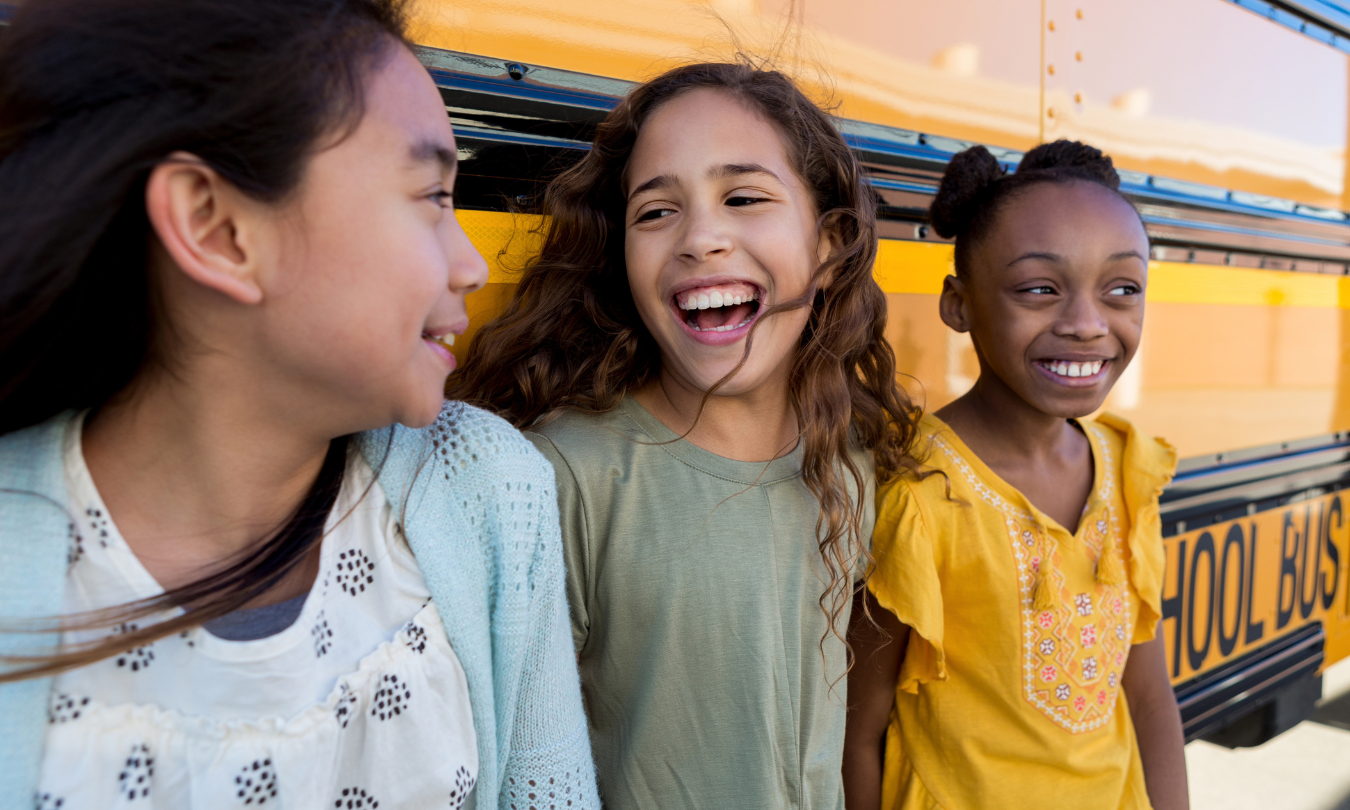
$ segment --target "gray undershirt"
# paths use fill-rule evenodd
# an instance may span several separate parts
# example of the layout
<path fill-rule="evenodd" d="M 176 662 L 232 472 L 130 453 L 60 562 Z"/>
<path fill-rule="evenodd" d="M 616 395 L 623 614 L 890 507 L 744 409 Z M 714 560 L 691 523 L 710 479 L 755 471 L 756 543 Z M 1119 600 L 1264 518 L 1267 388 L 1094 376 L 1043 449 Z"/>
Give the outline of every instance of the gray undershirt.
<path fill-rule="evenodd" d="M 226 641 L 250 641 L 262 639 L 280 633 L 292 625 L 301 613 L 308 593 L 281 602 L 260 607 L 237 610 L 204 623 L 204 628 L 213 635 Z"/>

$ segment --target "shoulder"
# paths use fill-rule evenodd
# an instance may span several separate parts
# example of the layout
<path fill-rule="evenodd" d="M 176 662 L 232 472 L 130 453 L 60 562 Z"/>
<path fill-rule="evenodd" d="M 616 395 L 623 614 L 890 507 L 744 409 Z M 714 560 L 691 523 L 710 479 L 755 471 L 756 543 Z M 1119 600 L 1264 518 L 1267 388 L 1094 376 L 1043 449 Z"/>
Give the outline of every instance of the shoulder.
<path fill-rule="evenodd" d="M 1165 439 L 1150 436 L 1140 430 L 1129 420 L 1111 413 L 1104 413 L 1094 419 L 1083 420 L 1083 424 L 1095 429 L 1108 444 L 1110 450 L 1119 454 L 1119 458 L 1115 461 L 1126 479 L 1138 478 L 1153 482 L 1159 489 L 1172 479 L 1177 463 L 1177 452 Z"/>
<path fill-rule="evenodd" d="M 589 454 L 615 444 L 631 442 L 635 438 L 647 441 L 652 439 L 624 411 L 623 405 L 604 412 L 592 412 L 570 409 L 563 412 L 549 422 L 531 429 L 530 433 L 542 438 L 564 457 L 572 457 Z"/>
<path fill-rule="evenodd" d="M 375 468 L 408 475 L 414 471 L 425 472 L 428 465 L 442 469 L 444 480 L 456 480 L 458 486 L 544 476 L 552 478 L 548 464 L 530 442 L 515 428 L 503 419 L 484 410 L 456 401 L 446 403 L 437 419 L 429 426 L 422 428 L 392 427 L 360 434 L 357 438 L 358 447 Z"/>
<path fill-rule="evenodd" d="M 59 500 L 64 501 L 62 446 L 67 430 L 76 414 L 72 412 L 65 412 L 42 423 L 0 436 L 0 489 L 12 491 L 24 491 Z"/>

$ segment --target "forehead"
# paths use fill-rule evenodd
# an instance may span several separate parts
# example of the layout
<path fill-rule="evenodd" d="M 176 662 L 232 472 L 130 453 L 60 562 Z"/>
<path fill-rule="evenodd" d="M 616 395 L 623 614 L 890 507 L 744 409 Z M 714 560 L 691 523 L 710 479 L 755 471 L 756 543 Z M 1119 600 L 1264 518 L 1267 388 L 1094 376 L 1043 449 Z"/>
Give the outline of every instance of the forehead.
<path fill-rule="evenodd" d="M 702 88 L 685 92 L 656 108 L 642 125 L 629 161 L 626 180 L 641 182 L 647 175 L 668 174 L 678 177 L 700 174 L 707 168 L 732 164 L 760 164 L 772 169 L 785 179 L 791 174 L 785 142 L 777 127 L 743 101 L 726 91 Z"/>
<path fill-rule="evenodd" d="M 367 80 L 364 116 L 355 134 L 357 138 L 381 141 L 383 146 L 406 153 L 411 146 L 431 142 L 453 147 L 453 130 L 438 90 L 427 71 L 410 51 L 400 44 L 392 44 Z"/>
<path fill-rule="evenodd" d="M 1038 183 L 1005 199 L 990 230 L 977 250 L 1000 266 L 1024 253 L 1052 253 L 1069 259 L 1094 260 L 1131 250 L 1147 255 L 1147 235 L 1135 209 L 1116 192 L 1095 183 L 1078 181 L 1067 183 Z"/>

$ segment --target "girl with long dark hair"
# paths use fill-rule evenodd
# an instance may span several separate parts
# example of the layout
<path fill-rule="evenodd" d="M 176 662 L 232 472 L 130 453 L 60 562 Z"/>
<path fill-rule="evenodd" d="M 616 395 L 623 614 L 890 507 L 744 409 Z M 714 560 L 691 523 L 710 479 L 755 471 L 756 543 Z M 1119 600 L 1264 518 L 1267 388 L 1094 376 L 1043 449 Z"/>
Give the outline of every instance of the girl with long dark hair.
<path fill-rule="evenodd" d="M 470 348 L 467 375 L 451 378 L 451 394 L 495 410 L 529 434 L 557 469 L 572 616 L 602 792 L 609 807 L 837 808 L 842 804 L 840 761 L 844 729 L 845 628 L 855 586 L 867 568 L 874 482 L 906 470 L 915 413 L 896 380 L 894 356 L 883 335 L 887 304 L 871 273 L 876 249 L 875 202 L 858 162 L 828 116 L 780 72 L 741 62 L 679 67 L 634 89 L 599 128 L 592 151 L 547 189 L 545 240 L 503 316 L 481 329 Z"/>
<path fill-rule="evenodd" d="M 479 807 L 598 806 L 567 616 L 553 471 L 505 421 L 442 398 L 455 361 L 447 346 L 468 326 L 463 297 L 486 282 L 486 268 L 453 216 L 456 142 L 435 86 L 405 43 L 398 0 L 31 0 L 0 39 L 0 808 L 233 807 L 460 807 L 472 792 Z"/>

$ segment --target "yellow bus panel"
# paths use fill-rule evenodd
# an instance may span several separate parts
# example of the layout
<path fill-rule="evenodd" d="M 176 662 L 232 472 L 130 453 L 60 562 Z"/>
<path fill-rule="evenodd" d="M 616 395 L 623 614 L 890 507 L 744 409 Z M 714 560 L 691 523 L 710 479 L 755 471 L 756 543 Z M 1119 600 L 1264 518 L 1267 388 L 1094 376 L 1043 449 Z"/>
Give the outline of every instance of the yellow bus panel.
<path fill-rule="evenodd" d="M 944 0 L 935 3 L 874 0 L 563 0 L 541 3 L 524 0 L 426 0 L 418 5 L 413 35 L 423 45 L 626 80 L 641 80 L 677 63 L 700 59 L 725 59 L 739 48 L 774 59 L 821 99 L 836 100 L 842 117 L 1020 150 L 1059 137 L 1083 138 L 1107 151 L 1125 169 L 1339 209 L 1350 209 L 1346 186 L 1347 123 L 1350 115 L 1350 55 L 1223 0 Z"/>
<path fill-rule="evenodd" d="M 1350 654 L 1350 516 L 1350 495 L 1335 493 L 1167 538 L 1167 566 L 1163 592 L 1164 636 L 1173 683 L 1183 683 L 1312 622 L 1322 622 L 1326 633 L 1326 660 L 1331 663 Z"/>

